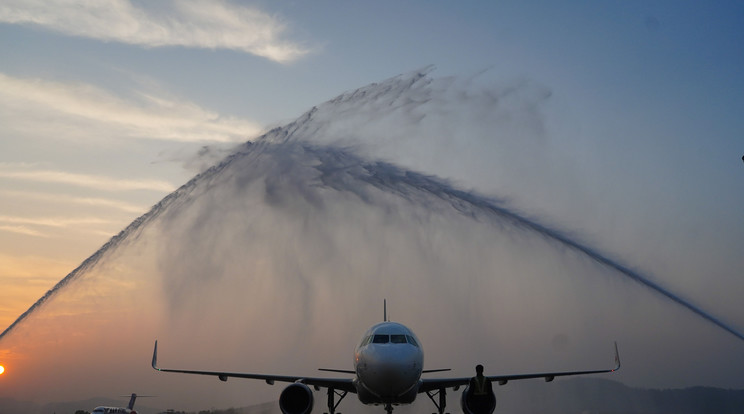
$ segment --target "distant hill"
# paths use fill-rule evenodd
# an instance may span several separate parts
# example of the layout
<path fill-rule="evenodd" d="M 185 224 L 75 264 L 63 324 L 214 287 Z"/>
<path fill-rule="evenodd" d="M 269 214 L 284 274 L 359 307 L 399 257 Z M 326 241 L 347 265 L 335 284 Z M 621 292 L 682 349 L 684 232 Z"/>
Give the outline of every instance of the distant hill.
<path fill-rule="evenodd" d="M 35 412 L 33 403 L 21 401 L 17 401 L 11 398 L 0 398 L 0 414 L 8 414 L 17 413 L 22 414 Z"/>
<path fill-rule="evenodd" d="M 673 414 L 744 414 L 744 390 L 732 390 L 709 387 L 693 387 L 681 389 L 646 389 L 629 387 L 614 381 L 592 378 L 575 378 L 547 383 L 539 381 L 525 381 L 495 387 L 498 402 L 495 414 Z M 83 401 L 52 403 L 43 406 L 3 397 L 0 401 L 0 414 L 71 414 L 78 410 L 90 411 L 97 405 L 122 406 L 122 401 L 108 398 L 96 398 Z M 245 407 L 205 411 L 190 411 L 186 408 L 175 408 L 193 414 L 280 414 L 278 404 L 274 402 Z M 340 412 L 373 413 L 385 413 L 381 407 L 364 407 L 352 395 L 339 406 Z M 432 412 L 434 408 L 423 395 L 414 406 L 396 408 L 394 412 L 400 414 L 420 412 Z M 448 412 L 459 413 L 459 392 L 449 391 Z M 317 392 L 314 411 L 320 413 L 325 410 L 325 395 Z M 137 405 L 137 411 L 142 414 L 157 414 L 165 410 Z"/>
<path fill-rule="evenodd" d="M 552 383 L 534 381 L 526 382 L 520 387 L 508 392 L 504 388 L 496 387 L 497 399 L 501 393 L 500 403 L 497 407 L 496 414 L 501 409 L 503 413 L 523 414 L 542 413 L 549 412 L 555 414 L 592 414 L 596 413 L 611 414 L 629 413 L 648 414 L 744 414 L 744 390 L 731 390 L 709 387 L 693 387 L 681 389 L 652 389 L 632 388 L 615 381 L 591 378 L 576 378 Z"/>

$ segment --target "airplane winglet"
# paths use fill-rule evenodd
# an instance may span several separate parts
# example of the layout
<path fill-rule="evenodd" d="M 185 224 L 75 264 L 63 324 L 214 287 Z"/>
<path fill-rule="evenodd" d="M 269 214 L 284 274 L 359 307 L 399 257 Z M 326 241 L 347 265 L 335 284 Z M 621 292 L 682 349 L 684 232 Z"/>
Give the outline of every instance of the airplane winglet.
<path fill-rule="evenodd" d="M 618 348 L 616 340 L 614 343 L 615 351 L 615 368 L 611 371 L 616 371 L 620 369 L 621 365 Z"/>
<path fill-rule="evenodd" d="M 161 370 L 157 367 L 157 340 L 155 340 L 155 342 L 152 360 L 152 368 L 159 371 Z"/>

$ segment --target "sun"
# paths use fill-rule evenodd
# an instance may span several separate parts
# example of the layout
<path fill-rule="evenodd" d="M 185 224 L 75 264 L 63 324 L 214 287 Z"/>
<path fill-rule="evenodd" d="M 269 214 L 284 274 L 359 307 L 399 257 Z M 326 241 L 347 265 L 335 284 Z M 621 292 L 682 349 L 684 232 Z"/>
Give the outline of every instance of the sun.
<path fill-rule="evenodd" d="M 4 372 L 5 368 L 1 365 L 0 366 L 0 374 L 1 376 Z"/>

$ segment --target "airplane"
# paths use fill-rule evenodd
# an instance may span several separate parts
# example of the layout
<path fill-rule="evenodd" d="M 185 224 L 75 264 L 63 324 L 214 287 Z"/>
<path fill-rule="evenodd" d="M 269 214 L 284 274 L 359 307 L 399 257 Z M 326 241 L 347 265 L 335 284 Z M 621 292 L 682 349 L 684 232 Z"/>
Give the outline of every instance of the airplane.
<path fill-rule="evenodd" d="M 338 406 L 348 393 L 355 393 L 362 404 L 383 405 L 388 414 L 392 414 L 393 406 L 413 403 L 418 394 L 425 393 L 434 404 L 439 414 L 445 414 L 446 400 L 446 389 L 451 388 L 455 391 L 465 385 L 460 402 L 464 414 L 492 414 L 497 403 L 490 382 L 484 394 L 482 385 L 479 394 L 470 377 L 442 378 L 422 378 L 422 374 L 445 371 L 450 369 L 423 370 L 424 355 L 421 343 L 411 329 L 399 323 L 388 321 L 385 308 L 384 320 L 368 329 L 355 349 L 354 370 L 346 370 L 319 368 L 323 371 L 354 375 L 350 378 L 333 378 L 294 376 L 160 368 L 157 364 L 157 339 L 154 346 L 152 366 L 156 371 L 215 376 L 224 381 L 231 377 L 263 380 L 270 386 L 277 382 L 291 383 L 280 393 L 279 404 L 282 414 L 308 414 L 312 411 L 314 399 L 311 387 L 318 391 L 322 388 L 327 389 L 327 400 L 328 414 L 336 414 Z M 543 377 L 547 383 L 557 377 L 615 372 L 621 368 L 617 344 L 615 342 L 615 367 L 611 369 L 578 371 L 486 376 L 488 380 L 504 386 L 508 381 Z"/>
<path fill-rule="evenodd" d="M 119 414 L 138 414 L 133 408 L 137 395 L 136 393 L 132 393 L 128 404 L 126 408 L 120 407 L 97 406 L 92 412 L 92 414 L 110 414 L 114 413 Z"/>

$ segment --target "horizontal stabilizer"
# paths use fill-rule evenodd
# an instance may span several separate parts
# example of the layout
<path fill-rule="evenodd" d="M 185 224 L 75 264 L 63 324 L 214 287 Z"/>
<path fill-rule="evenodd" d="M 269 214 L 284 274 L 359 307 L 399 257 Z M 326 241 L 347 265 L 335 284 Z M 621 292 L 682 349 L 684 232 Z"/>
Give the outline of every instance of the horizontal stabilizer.
<path fill-rule="evenodd" d="M 319 371 L 334 372 L 339 373 L 352 374 L 356 374 L 356 372 L 352 370 L 331 369 L 323 368 L 318 368 Z"/>

